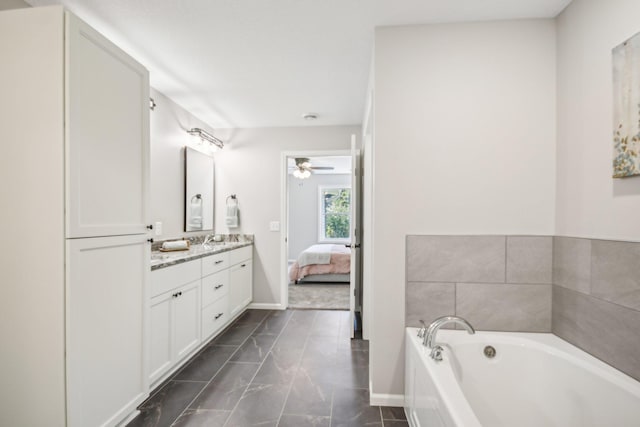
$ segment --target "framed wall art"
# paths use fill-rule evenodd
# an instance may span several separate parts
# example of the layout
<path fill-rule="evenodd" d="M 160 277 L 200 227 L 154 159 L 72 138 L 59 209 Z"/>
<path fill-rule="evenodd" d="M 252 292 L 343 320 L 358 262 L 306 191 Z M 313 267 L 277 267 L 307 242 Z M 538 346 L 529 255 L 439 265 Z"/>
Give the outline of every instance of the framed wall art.
<path fill-rule="evenodd" d="M 614 120 L 613 143 L 613 178 L 619 178 L 640 175 L 640 32 L 613 49 L 613 104 Z"/>

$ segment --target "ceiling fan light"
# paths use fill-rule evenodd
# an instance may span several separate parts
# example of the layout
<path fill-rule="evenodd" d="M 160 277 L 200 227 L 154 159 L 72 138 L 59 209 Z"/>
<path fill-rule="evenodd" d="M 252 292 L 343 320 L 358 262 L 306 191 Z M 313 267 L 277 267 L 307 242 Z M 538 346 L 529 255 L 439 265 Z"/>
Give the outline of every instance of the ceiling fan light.
<path fill-rule="evenodd" d="M 293 175 L 295 178 L 302 179 L 310 178 L 311 172 L 308 170 L 297 169 L 293 171 Z"/>

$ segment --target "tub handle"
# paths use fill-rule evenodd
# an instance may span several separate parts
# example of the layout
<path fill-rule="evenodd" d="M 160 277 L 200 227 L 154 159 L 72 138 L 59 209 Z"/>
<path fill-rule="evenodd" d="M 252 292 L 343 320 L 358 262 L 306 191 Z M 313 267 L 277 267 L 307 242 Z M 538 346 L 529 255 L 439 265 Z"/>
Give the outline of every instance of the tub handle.
<path fill-rule="evenodd" d="M 430 356 L 435 362 L 439 362 L 443 360 L 442 354 L 444 350 L 442 346 L 438 345 L 437 345 L 433 347 L 431 351 Z"/>
<path fill-rule="evenodd" d="M 423 321 L 425 320 L 419 320 L 422 326 L 419 330 L 417 336 L 420 338 L 424 338 L 426 331 L 427 327 L 425 322 Z"/>

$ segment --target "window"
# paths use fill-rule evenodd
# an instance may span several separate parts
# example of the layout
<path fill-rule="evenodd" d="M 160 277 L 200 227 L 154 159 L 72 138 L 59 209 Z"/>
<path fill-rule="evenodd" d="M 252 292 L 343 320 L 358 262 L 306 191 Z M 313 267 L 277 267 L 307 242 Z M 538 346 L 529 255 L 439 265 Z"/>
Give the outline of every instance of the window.
<path fill-rule="evenodd" d="M 319 242 L 345 242 L 349 241 L 351 228 L 350 223 L 350 208 L 351 188 L 342 186 L 338 187 L 334 186 L 319 186 Z"/>

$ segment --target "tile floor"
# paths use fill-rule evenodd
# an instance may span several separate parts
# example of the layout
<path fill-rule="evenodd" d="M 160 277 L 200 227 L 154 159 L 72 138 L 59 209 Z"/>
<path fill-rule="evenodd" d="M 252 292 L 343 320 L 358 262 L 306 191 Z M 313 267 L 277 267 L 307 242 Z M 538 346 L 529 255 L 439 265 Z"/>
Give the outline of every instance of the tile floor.
<path fill-rule="evenodd" d="M 350 284 L 339 284 L 289 284 L 288 291 L 288 302 L 290 308 L 301 309 L 319 309 L 348 310 L 350 305 Z"/>
<path fill-rule="evenodd" d="M 375 407 L 369 406 L 368 380 L 368 342 L 349 339 L 349 314 L 345 311 L 296 310 L 276 311 L 248 310 L 179 371 L 154 392 L 140 407 L 141 413 L 129 426 L 206 426 L 210 427 L 267 426 L 323 427 L 336 426 L 408 426 L 403 408 Z"/>

